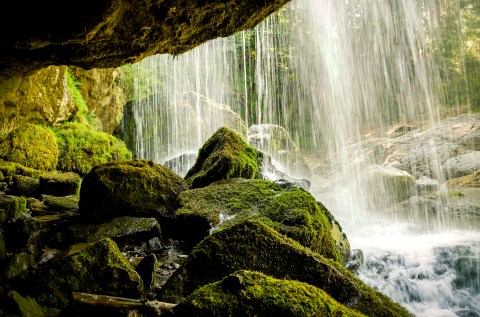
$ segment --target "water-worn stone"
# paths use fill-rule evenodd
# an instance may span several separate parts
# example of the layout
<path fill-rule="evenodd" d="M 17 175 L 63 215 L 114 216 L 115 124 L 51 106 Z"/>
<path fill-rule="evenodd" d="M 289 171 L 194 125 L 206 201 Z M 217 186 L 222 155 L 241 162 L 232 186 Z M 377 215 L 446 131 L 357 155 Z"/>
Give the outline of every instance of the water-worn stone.
<path fill-rule="evenodd" d="M 257 272 L 243 270 L 235 272 L 220 281 L 201 287 L 195 291 L 170 311 L 162 315 L 167 317 L 176 316 L 343 316 L 360 317 L 364 315 L 337 302 L 322 290 L 306 283 L 284 279 L 276 279 Z"/>
<path fill-rule="evenodd" d="M 31 254 L 24 252 L 20 252 L 22 253 L 15 254 L 11 259 L 5 271 L 5 279 L 11 279 L 23 275 L 29 271 L 37 267 L 34 258 Z"/>
<path fill-rule="evenodd" d="M 216 181 L 231 178 L 242 178 L 251 179 L 259 176 L 259 170 L 258 161 L 262 154 L 246 143 L 246 140 L 234 131 L 226 127 L 222 127 L 215 132 L 200 149 L 197 159 L 194 165 L 186 174 L 185 179 L 191 188 L 197 188 L 204 187 Z"/>
<path fill-rule="evenodd" d="M 176 205 L 176 199 L 179 193 L 189 188 L 184 180 L 169 169 L 151 161 L 135 159 L 133 160 L 116 162 L 98 165 L 83 179 L 80 192 L 80 214 L 85 215 L 112 218 L 125 215 L 129 216 L 166 217 L 173 216 Z"/>
<path fill-rule="evenodd" d="M 374 193 L 372 199 L 385 203 L 386 202 L 397 202 L 402 201 L 410 197 L 413 193 L 415 182 L 415 178 L 407 172 L 390 166 L 371 165 L 366 168 L 361 180 L 360 181 L 360 186 L 368 187 L 370 192 Z"/>
<path fill-rule="evenodd" d="M 73 212 L 78 210 L 79 201 L 79 197 L 77 195 L 73 195 L 63 196 L 59 197 L 50 195 L 42 195 L 43 202 L 48 209 L 48 211 L 59 212 Z"/>
<path fill-rule="evenodd" d="M 444 164 L 445 174 L 448 179 L 453 178 L 465 176 L 472 174 L 480 169 L 480 151 L 470 151 L 472 152 L 467 152 L 451 158 L 447 160 Z"/>
<path fill-rule="evenodd" d="M 219 280 L 228 275 L 238 270 L 245 270 L 258 271 L 278 279 L 291 279 L 307 283 L 322 289 L 339 302 L 368 316 L 412 316 L 408 311 L 381 293 L 369 287 L 355 276 L 342 265 L 337 262 L 331 261 L 301 246 L 293 240 L 285 237 L 260 222 L 248 220 L 216 232 L 209 236 L 194 248 L 186 261 L 173 275 L 159 291 L 159 298 L 169 302 L 179 302 L 200 287 Z"/>
<path fill-rule="evenodd" d="M 139 298 L 143 291 L 143 284 L 141 278 L 118 248 L 113 240 L 106 238 L 92 244 L 84 244 L 74 245 L 65 251 L 65 256 L 48 262 L 37 269 L 35 276 L 31 277 L 31 284 L 29 289 L 24 290 L 28 296 L 35 298 L 39 304 L 51 307 L 64 308 L 70 303 L 72 291 L 135 298 Z"/>
<path fill-rule="evenodd" d="M 210 230 L 224 223 L 236 222 L 249 218 L 255 218 L 260 219 L 279 232 L 297 241 L 301 244 L 328 258 L 340 260 L 340 251 L 335 248 L 335 243 L 332 234 L 332 224 L 329 219 L 330 213 L 324 206 L 319 204 L 311 194 L 299 188 L 285 189 L 272 181 L 262 180 L 230 179 L 217 182 L 205 187 L 182 192 L 178 197 L 179 208 L 176 212 L 177 218 L 182 227 L 182 239 L 189 239 L 197 243 L 208 235 Z"/>

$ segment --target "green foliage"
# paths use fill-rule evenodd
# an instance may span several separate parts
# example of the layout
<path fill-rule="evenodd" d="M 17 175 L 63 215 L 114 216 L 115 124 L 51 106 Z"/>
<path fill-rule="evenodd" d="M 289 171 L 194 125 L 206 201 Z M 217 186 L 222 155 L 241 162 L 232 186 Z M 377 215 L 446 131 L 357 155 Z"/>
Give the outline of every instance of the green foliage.
<path fill-rule="evenodd" d="M 67 84 L 69 90 L 72 96 L 74 102 L 77 107 L 77 112 L 75 116 L 75 120 L 81 120 L 81 118 L 87 116 L 89 110 L 85 100 L 82 94 L 79 89 L 83 85 L 77 81 L 75 77 L 69 69 L 67 68 L 66 72 Z"/>
<path fill-rule="evenodd" d="M 83 124 L 79 123 L 69 123 L 54 129 L 58 142 L 59 151 L 58 170 L 66 172 L 74 172 L 83 175 L 87 174 L 95 165 L 121 160 L 125 160 L 133 158 L 131 152 L 127 149 L 122 141 L 107 133 L 95 131 Z"/>
<path fill-rule="evenodd" d="M 312 316 L 342 316 L 359 317 L 364 315 L 348 308 L 337 302 L 322 290 L 306 283 L 283 279 L 276 279 L 258 272 L 248 271 L 238 271 L 219 281 L 199 288 L 173 309 L 173 313 L 184 316 Z"/>

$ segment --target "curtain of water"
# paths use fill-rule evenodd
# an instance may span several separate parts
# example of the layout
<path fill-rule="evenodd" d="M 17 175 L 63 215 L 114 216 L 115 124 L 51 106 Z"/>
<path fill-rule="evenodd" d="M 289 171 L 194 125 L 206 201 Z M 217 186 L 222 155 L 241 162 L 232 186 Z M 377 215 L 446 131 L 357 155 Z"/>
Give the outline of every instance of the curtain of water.
<path fill-rule="evenodd" d="M 434 194 L 421 196 L 417 188 L 412 202 L 412 191 L 420 180 L 440 184 L 445 180 L 445 170 L 441 163 L 454 152 L 452 143 L 443 141 L 454 136 L 429 129 L 438 125 L 446 104 L 463 98 L 445 90 L 449 81 L 446 62 L 441 55 L 442 38 L 447 36 L 440 22 L 449 9 L 459 10 L 458 4 L 445 6 L 446 2 L 429 0 L 296 0 L 252 30 L 248 30 L 228 38 L 214 40 L 178 57 L 154 56 L 132 66 L 137 78 L 135 97 L 132 107 L 136 131 L 136 157 L 148 158 L 161 163 L 180 154 L 195 153 L 212 133 L 221 126 L 228 126 L 248 138 L 254 130 L 246 131 L 250 125 L 273 124 L 286 129 L 295 143 L 316 158 L 309 177 L 312 182 L 312 193 L 329 208 L 342 225 L 353 247 L 362 249 L 366 256 L 365 264 L 358 274 L 363 279 L 404 305 L 418 316 L 452 316 L 479 311 L 479 236 L 477 222 L 447 213 L 448 196 Z M 274 148 L 262 148 L 273 157 Z M 414 202 L 429 200 L 427 205 Z M 447 132 L 449 125 L 440 128 Z"/>

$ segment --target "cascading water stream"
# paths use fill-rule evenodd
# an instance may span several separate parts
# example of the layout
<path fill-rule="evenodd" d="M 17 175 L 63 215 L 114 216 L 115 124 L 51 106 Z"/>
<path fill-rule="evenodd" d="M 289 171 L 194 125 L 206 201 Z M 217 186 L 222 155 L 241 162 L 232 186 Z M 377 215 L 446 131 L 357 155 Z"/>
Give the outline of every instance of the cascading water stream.
<path fill-rule="evenodd" d="M 480 312 L 480 238 L 477 206 L 457 205 L 458 197 L 440 186 L 449 178 L 448 159 L 471 143 L 466 141 L 458 145 L 455 140 L 468 137 L 465 127 L 478 127 L 478 117 L 460 117 L 444 122 L 445 106 L 455 100 L 463 99 L 448 92 L 448 71 L 441 53 L 442 38 L 447 37 L 442 22 L 452 7 L 434 0 L 296 0 L 255 28 L 228 38 L 214 40 L 178 57 L 154 56 L 132 66 L 136 80 L 136 98 L 130 105 L 130 122 L 134 124 L 135 138 L 130 145 L 136 156 L 162 163 L 183 154 L 184 165 L 175 165 L 175 171 L 183 176 L 192 164 L 196 153 L 209 136 L 221 126 L 228 126 L 248 138 L 251 143 L 268 153 L 279 163 L 279 168 L 292 176 L 308 178 L 312 183 L 311 192 L 328 207 L 342 226 L 353 249 L 362 249 L 366 260 L 357 273 L 362 279 L 403 305 L 417 316 L 479 316 Z M 305 172 L 298 162 L 299 148 L 309 152 L 310 171 Z M 280 153 L 275 151 L 281 137 L 287 145 Z M 457 3 L 453 8 L 460 11 Z"/>

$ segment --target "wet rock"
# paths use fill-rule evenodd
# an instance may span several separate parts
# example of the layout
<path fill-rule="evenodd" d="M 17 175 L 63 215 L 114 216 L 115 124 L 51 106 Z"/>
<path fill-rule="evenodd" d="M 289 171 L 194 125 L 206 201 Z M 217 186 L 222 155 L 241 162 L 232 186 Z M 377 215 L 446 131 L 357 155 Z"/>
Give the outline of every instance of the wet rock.
<path fill-rule="evenodd" d="M 11 301 L 8 304 L 7 316 L 21 316 L 30 317 L 59 316 L 60 311 L 53 308 L 44 307 L 38 304 L 35 299 L 28 296 L 23 296 L 15 290 L 13 290 L 8 293 L 8 299 Z"/>
<path fill-rule="evenodd" d="M 40 177 L 40 192 L 43 194 L 55 196 L 66 196 L 79 194 L 78 193 L 80 185 L 80 176 L 74 172 L 61 173 L 55 172 L 57 173 L 47 173 L 41 176 Z"/>
<path fill-rule="evenodd" d="M 286 174 L 298 177 L 311 177 L 311 172 L 302 155 L 300 149 L 294 141 L 286 129 L 280 126 L 272 124 L 251 125 L 248 130 L 248 142 L 256 149 L 269 155 L 283 167 Z"/>
<path fill-rule="evenodd" d="M 356 272 L 364 263 L 364 258 L 363 251 L 360 249 L 353 249 L 350 256 L 349 260 L 346 266 L 346 268 L 352 271 L 352 272 Z"/>
<path fill-rule="evenodd" d="M 107 222 L 99 224 L 77 224 L 71 225 L 68 229 L 68 235 L 72 237 L 73 241 L 80 242 L 86 242 L 90 243 L 98 241 L 105 238 L 110 238 L 116 242 L 121 247 L 128 245 L 136 246 L 141 245 L 147 241 L 156 237 L 161 237 L 161 232 L 159 222 L 154 218 L 142 218 L 126 216 L 115 218 Z"/>
<path fill-rule="evenodd" d="M 445 173 L 448 179 L 453 178 L 465 176 L 472 174 L 480 169 L 480 151 L 470 151 L 472 152 L 463 153 L 457 156 L 451 158 L 447 160 L 444 164 Z"/>
<path fill-rule="evenodd" d="M 32 215 L 40 215 L 45 213 L 48 211 L 48 207 L 44 204 L 44 202 L 38 199 L 32 197 L 28 197 L 27 200 L 27 208 L 31 211 Z"/>
<path fill-rule="evenodd" d="M 440 188 L 440 184 L 439 184 L 438 180 L 432 179 L 428 177 L 424 176 L 422 176 L 415 181 L 415 188 L 414 188 L 417 195 L 422 195 L 429 194 L 437 192 Z"/>
<path fill-rule="evenodd" d="M 183 154 L 168 160 L 163 164 L 166 167 L 170 169 L 183 178 L 187 173 L 193 166 L 194 165 L 197 158 L 198 153 L 186 153 L 184 154 Z"/>
<path fill-rule="evenodd" d="M 232 273 L 220 281 L 199 288 L 170 311 L 163 316 L 256 316 L 344 316 L 360 317 L 364 315 L 338 303 L 322 290 L 306 283 L 284 279 L 273 278 L 258 272 L 247 271 L 243 270 Z"/>
<path fill-rule="evenodd" d="M 25 197 L 21 197 L 9 195 L 0 195 L 0 224 L 16 220 L 28 214 L 26 207 L 26 201 Z"/>
<path fill-rule="evenodd" d="M 7 251 L 4 239 L 3 233 L 0 229 L 0 261 L 4 260 L 7 256 Z"/>
<path fill-rule="evenodd" d="M 13 195 L 20 196 L 33 197 L 38 195 L 40 188 L 40 183 L 39 179 L 27 176 L 18 175 L 14 175 L 12 179 L 12 184 L 10 193 Z"/>
<path fill-rule="evenodd" d="M 301 244 L 329 258 L 340 260 L 340 253 L 335 244 L 332 234 L 332 225 L 327 216 L 331 216 L 324 206 L 318 204 L 311 194 L 299 188 L 294 188 L 287 190 L 275 183 L 265 180 L 230 179 L 217 182 L 205 187 L 182 192 L 178 197 L 179 208 L 176 212 L 177 218 L 184 234 L 181 238 L 197 243 L 208 235 L 211 229 L 234 222 L 254 218 L 260 219 L 279 232 L 297 241 Z"/>
<path fill-rule="evenodd" d="M 27 272 L 36 268 L 36 263 L 34 257 L 30 254 L 25 252 L 21 252 L 21 253 L 13 255 L 9 263 L 5 272 L 5 279 L 12 279 L 16 277 L 19 277 L 27 273 Z"/>
<path fill-rule="evenodd" d="M 408 198 L 412 195 L 415 184 L 415 178 L 407 172 L 390 166 L 370 165 L 366 169 L 362 179 L 360 181 L 360 186 L 364 186 L 369 189 L 370 192 L 375 193 L 373 198 L 382 201 L 399 202 Z"/>
<path fill-rule="evenodd" d="M 101 294 L 133 298 L 139 298 L 143 291 L 143 284 L 140 277 L 120 251 L 113 240 L 106 238 L 93 244 L 81 244 L 75 245 L 66 250 L 63 257 L 48 262 L 37 269 L 34 276 L 29 277 L 30 287 L 24 290 L 25 294 L 36 299 L 38 304 L 63 309 L 70 303 L 71 293 L 75 291 L 96 294 Z"/>
<path fill-rule="evenodd" d="M 155 277 L 156 269 L 156 265 L 157 259 L 154 253 L 151 253 L 142 259 L 135 268 L 138 273 L 142 279 L 145 290 L 148 291 L 154 286 Z"/>
<path fill-rule="evenodd" d="M 260 272 L 278 279 L 290 279 L 304 282 L 322 289 L 339 302 L 369 316 L 412 316 L 405 309 L 382 294 L 369 287 L 338 263 L 326 259 L 300 246 L 294 241 L 279 234 L 267 226 L 255 221 L 244 221 L 214 233 L 205 239 L 195 247 L 184 264 L 177 270 L 160 291 L 159 298 L 171 302 L 179 302 L 200 287 L 219 280 L 228 275 L 240 270 L 248 270 Z"/>
<path fill-rule="evenodd" d="M 218 180 L 233 178 L 242 178 L 251 179 L 259 176 L 258 156 L 262 155 L 253 148 L 238 134 L 228 128 L 222 127 L 215 132 L 199 151 L 199 154 L 194 165 L 186 174 L 185 179 L 191 188 L 197 188 L 204 187 Z"/>
<path fill-rule="evenodd" d="M 82 181 L 79 206 L 81 214 L 87 217 L 94 216 L 101 218 L 112 218 L 120 216 L 144 216 L 151 217 L 172 216 L 176 207 L 176 199 L 179 193 L 189 188 L 185 181 L 169 169 L 151 161 L 134 159 L 134 160 L 117 162 L 97 165 Z"/>

